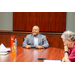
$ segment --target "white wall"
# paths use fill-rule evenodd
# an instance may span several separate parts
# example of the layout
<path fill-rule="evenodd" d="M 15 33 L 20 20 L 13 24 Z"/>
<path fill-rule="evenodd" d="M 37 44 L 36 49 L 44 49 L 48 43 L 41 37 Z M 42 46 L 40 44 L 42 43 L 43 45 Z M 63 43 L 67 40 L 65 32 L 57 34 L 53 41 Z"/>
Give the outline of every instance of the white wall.
<path fill-rule="evenodd" d="M 0 30 L 13 30 L 13 12 L 0 12 Z M 66 17 L 66 30 L 70 30 L 75 32 L 75 12 L 67 12 Z"/>
<path fill-rule="evenodd" d="M 13 13 L 11 12 L 0 12 L 0 30 L 13 30 Z"/>

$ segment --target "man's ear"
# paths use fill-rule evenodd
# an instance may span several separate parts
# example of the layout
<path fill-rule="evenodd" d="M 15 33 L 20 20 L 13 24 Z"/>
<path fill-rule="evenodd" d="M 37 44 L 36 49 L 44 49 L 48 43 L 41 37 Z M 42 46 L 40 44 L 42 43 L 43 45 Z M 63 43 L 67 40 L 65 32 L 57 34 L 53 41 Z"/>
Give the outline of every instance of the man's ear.
<path fill-rule="evenodd" d="M 72 42 L 72 40 L 70 39 L 67 40 L 70 42 Z"/>
<path fill-rule="evenodd" d="M 72 40 L 70 39 L 68 39 L 69 43 L 72 44 Z"/>

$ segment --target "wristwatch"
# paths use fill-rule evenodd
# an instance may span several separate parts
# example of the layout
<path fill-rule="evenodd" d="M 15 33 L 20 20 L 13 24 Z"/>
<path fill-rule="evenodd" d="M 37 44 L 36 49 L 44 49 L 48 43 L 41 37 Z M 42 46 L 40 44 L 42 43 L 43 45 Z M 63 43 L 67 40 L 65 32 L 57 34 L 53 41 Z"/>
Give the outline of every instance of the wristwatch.
<path fill-rule="evenodd" d="M 63 53 L 66 54 L 64 53 L 68 53 L 68 51 L 64 51 Z"/>

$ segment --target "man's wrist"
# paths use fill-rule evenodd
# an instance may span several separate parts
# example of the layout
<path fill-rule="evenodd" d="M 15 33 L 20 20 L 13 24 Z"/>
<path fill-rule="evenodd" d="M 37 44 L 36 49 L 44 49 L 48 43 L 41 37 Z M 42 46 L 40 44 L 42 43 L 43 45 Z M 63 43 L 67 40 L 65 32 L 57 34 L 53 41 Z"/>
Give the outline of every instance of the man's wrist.
<path fill-rule="evenodd" d="M 63 53 L 66 54 L 64 53 L 68 53 L 68 51 L 64 51 Z"/>

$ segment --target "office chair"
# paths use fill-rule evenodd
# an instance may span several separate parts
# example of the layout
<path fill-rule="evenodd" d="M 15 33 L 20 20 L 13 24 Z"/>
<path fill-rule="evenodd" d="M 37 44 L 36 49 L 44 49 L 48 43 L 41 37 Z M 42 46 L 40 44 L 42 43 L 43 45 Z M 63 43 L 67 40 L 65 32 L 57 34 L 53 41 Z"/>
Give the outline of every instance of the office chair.
<path fill-rule="evenodd" d="M 24 37 L 23 40 L 24 41 L 26 37 Z"/>

